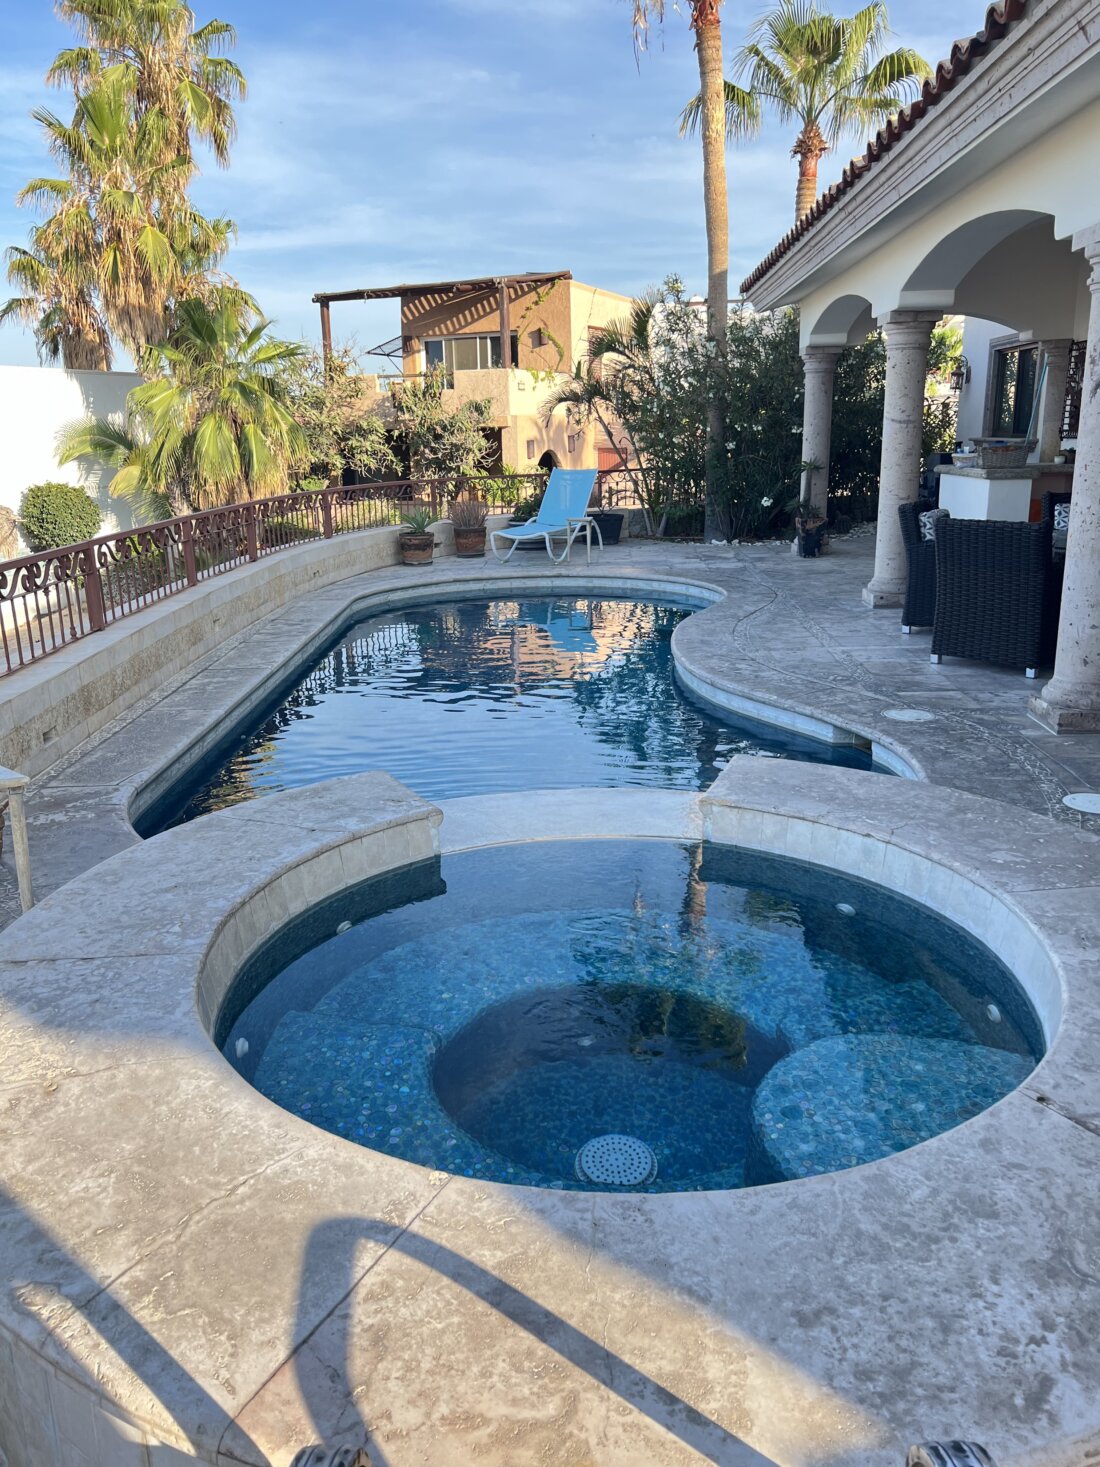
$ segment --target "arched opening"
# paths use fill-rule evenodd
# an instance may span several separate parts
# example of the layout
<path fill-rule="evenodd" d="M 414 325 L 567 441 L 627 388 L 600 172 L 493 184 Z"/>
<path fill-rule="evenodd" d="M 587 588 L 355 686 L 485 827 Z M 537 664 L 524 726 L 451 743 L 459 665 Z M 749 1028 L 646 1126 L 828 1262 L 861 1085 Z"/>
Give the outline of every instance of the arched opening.
<path fill-rule="evenodd" d="M 1082 256 L 1075 255 L 1069 240 L 1055 238 L 1053 217 L 1030 210 L 1007 210 L 984 215 L 961 226 L 938 243 L 913 270 L 899 297 L 899 309 L 935 309 L 1003 324 L 1006 328 L 1041 338 L 1071 338 L 1083 308 L 1087 311 L 1087 270 Z"/>
<path fill-rule="evenodd" d="M 1038 438 L 1040 459 L 1048 460 L 1060 451 L 1070 392 L 1068 365 L 1075 343 L 1086 335 L 1089 305 L 1088 268 L 1082 255 L 1074 253 L 1070 239 L 1055 237 L 1053 216 L 1032 210 L 1003 210 L 979 216 L 954 230 L 932 248 L 912 272 L 899 298 L 900 308 L 941 310 L 965 318 L 963 375 L 957 402 L 957 433 L 963 441 L 985 437 Z"/>
<path fill-rule="evenodd" d="M 561 466 L 556 454 L 550 450 L 546 450 L 539 459 L 537 466 L 539 470 L 549 473 Z"/>
<path fill-rule="evenodd" d="M 862 341 L 874 330 L 875 324 L 870 302 L 862 296 L 847 294 L 830 303 L 818 317 L 804 338 L 803 345 L 842 347 L 856 344 Z"/>

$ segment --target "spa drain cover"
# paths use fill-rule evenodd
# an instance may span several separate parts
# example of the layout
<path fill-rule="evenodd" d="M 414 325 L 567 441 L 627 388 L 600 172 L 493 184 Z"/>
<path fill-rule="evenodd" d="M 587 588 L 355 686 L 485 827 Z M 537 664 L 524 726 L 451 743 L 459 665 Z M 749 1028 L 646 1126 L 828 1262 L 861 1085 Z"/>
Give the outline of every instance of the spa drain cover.
<path fill-rule="evenodd" d="M 657 1175 L 657 1160 L 651 1148 L 638 1138 L 617 1134 L 609 1134 L 589 1140 L 579 1151 L 576 1158 L 575 1169 L 578 1179 L 591 1183 L 624 1187 L 651 1183 Z"/>

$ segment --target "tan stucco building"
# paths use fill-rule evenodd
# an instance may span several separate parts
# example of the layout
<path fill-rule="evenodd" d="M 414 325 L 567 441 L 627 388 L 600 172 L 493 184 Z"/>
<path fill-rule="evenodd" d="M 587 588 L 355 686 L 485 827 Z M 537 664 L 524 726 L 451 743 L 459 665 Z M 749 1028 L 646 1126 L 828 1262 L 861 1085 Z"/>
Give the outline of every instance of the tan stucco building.
<path fill-rule="evenodd" d="M 455 403 L 484 398 L 491 403 L 491 429 L 498 439 L 500 462 L 523 471 L 552 466 L 612 468 L 621 456 L 597 424 L 572 422 L 562 409 L 547 423 L 542 410 L 552 387 L 588 356 L 591 333 L 628 314 L 631 298 L 574 280 L 568 271 L 399 285 L 314 296 L 321 309 L 323 340 L 330 345 L 329 309 L 334 301 L 399 299 L 401 336 L 385 346 L 397 370 L 367 380 L 373 399 L 383 403 L 393 381 L 419 376 L 431 368 L 444 368 Z"/>

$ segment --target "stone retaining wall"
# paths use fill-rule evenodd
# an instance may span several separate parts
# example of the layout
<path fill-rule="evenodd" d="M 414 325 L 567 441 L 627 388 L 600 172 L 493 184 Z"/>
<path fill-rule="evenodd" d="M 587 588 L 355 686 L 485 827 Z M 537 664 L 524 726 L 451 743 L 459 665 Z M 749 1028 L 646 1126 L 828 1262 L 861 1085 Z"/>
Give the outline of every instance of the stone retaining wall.
<path fill-rule="evenodd" d="M 42 773 L 95 732 L 220 644 L 301 595 L 357 574 L 398 563 L 397 527 L 382 527 L 302 544 L 225 574 L 119 622 L 0 681 L 0 762 L 31 776 Z M 437 555 L 453 554 L 453 539 L 438 546 Z"/>

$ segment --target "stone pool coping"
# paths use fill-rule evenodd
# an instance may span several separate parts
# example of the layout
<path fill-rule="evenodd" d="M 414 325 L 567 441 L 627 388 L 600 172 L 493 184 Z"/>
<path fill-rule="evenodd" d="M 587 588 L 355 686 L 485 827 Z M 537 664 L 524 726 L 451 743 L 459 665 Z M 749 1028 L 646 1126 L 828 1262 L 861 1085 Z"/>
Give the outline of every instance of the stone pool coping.
<path fill-rule="evenodd" d="M 1100 1445 L 1100 1243 L 1091 1224 L 1100 1202 L 1100 886 L 1093 841 L 1042 818 L 977 797 L 853 771 L 739 757 L 705 796 L 640 789 L 537 792 L 449 801 L 438 811 L 384 775 L 362 775 L 263 798 L 166 833 L 76 879 L 6 931 L 0 964 L 0 1039 L 6 1059 L 0 1260 L 0 1427 L 20 1431 L 24 1457 L 70 1467 L 203 1462 L 284 1467 L 304 1444 L 371 1441 L 388 1467 L 469 1462 L 496 1464 L 813 1464 L 864 1467 L 899 1461 L 910 1440 L 961 1435 L 984 1441 L 1003 1467 L 1071 1467 Z M 698 839 L 700 835 L 819 862 L 907 890 L 960 922 L 1014 964 L 1036 999 L 1052 1045 L 1029 1081 L 980 1117 L 913 1150 L 845 1173 L 738 1192 L 628 1196 L 541 1191 L 450 1177 L 330 1137 L 263 1100 L 214 1050 L 201 1020 L 247 953 L 292 914 L 353 881 L 426 855 L 512 841 L 588 836 Z"/>

